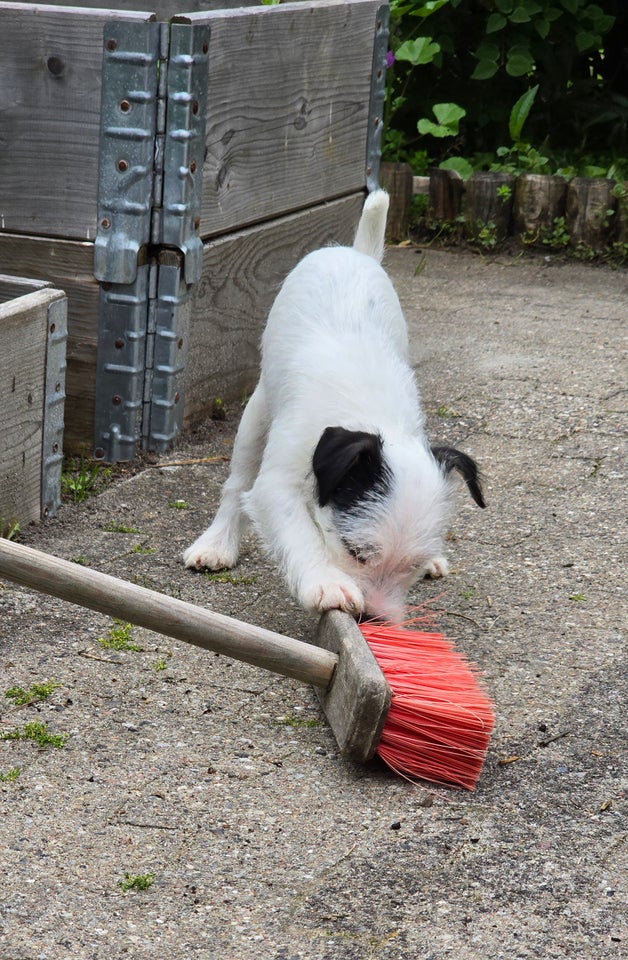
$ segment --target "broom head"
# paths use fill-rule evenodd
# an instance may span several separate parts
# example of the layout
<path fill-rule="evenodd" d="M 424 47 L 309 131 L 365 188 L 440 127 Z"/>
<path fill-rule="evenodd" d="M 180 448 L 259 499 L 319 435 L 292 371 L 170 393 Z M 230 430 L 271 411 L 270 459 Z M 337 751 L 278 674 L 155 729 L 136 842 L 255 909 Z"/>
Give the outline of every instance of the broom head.
<path fill-rule="evenodd" d="M 372 622 L 360 623 L 360 629 L 392 691 L 392 700 L 375 753 L 392 769 L 402 776 L 473 789 L 482 770 L 495 720 L 493 703 L 481 684 L 479 671 L 465 659 L 443 634 Z"/>

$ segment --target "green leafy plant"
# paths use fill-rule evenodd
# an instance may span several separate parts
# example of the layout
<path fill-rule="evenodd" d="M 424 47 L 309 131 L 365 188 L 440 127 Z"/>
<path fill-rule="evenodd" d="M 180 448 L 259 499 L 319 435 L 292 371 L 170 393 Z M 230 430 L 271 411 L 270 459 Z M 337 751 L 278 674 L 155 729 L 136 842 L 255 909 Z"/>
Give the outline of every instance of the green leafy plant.
<path fill-rule="evenodd" d="M 131 890 L 144 891 L 150 888 L 155 883 L 155 873 L 150 873 L 135 875 L 125 872 L 124 879 L 119 881 L 118 885 L 125 893 Z"/>
<path fill-rule="evenodd" d="M 140 533 L 139 529 L 122 523 L 116 523 L 115 521 L 111 521 L 102 528 L 106 532 L 129 534 L 136 534 Z"/>
<path fill-rule="evenodd" d="M 111 474 L 111 468 L 103 468 L 102 464 L 88 461 L 81 457 L 80 460 L 70 460 L 66 469 L 62 474 L 61 483 L 63 495 L 70 499 L 75 503 L 82 502 L 95 492 L 99 483 L 110 478 Z"/>
<path fill-rule="evenodd" d="M 133 628 L 133 624 L 117 619 L 114 620 L 115 625 L 109 631 L 107 636 L 99 638 L 99 642 L 102 647 L 106 649 L 112 649 L 120 651 L 126 650 L 130 651 L 141 652 L 143 648 L 131 642 L 131 637 Z"/>
<path fill-rule="evenodd" d="M 5 693 L 5 697 L 13 701 L 14 704 L 20 706 L 34 703 L 42 701 L 46 699 L 58 688 L 63 685 L 53 680 L 32 684 L 28 689 L 18 686 L 11 687 Z"/>
<path fill-rule="evenodd" d="M 22 771 L 20 767 L 13 767 L 5 773 L 0 773 L 0 782 L 15 782 L 20 776 Z"/>
<path fill-rule="evenodd" d="M 537 86 L 535 117 L 530 117 L 527 143 L 536 145 L 538 157 L 527 150 L 524 169 L 539 169 L 542 157 L 550 157 L 560 149 L 574 153 L 611 151 L 615 158 L 627 157 L 628 99 L 623 88 L 624 39 L 628 28 L 628 4 L 614 3 L 611 11 L 608 4 L 586 0 L 443 0 L 431 3 L 420 0 L 391 0 L 391 34 L 385 122 L 384 159 L 410 160 L 417 138 L 417 118 L 431 118 L 434 104 L 453 103 L 466 110 L 465 126 L 455 136 L 457 153 L 469 157 L 482 153 L 494 156 L 497 147 L 505 142 L 512 116 L 510 107 Z M 429 141 L 434 166 L 452 155 L 452 144 L 445 133 Z M 521 141 L 521 131 L 509 131 L 513 143 Z"/>
<path fill-rule="evenodd" d="M 13 731 L 3 731 L 0 735 L 0 740 L 30 740 L 42 747 L 53 746 L 51 747 L 60 748 L 64 747 L 69 737 L 67 734 L 51 734 L 46 723 L 34 721 L 26 724 L 22 729 L 19 728 Z"/>
<path fill-rule="evenodd" d="M 454 103 L 436 103 L 432 109 L 437 121 L 436 123 L 426 118 L 419 119 L 417 126 L 419 133 L 429 135 L 440 138 L 457 136 L 459 132 L 459 125 L 460 121 L 466 114 L 466 110 Z"/>
<path fill-rule="evenodd" d="M 553 221 L 553 228 L 543 230 L 541 241 L 543 245 L 555 250 L 562 250 L 569 246 L 571 237 L 564 217 L 556 217 Z"/>

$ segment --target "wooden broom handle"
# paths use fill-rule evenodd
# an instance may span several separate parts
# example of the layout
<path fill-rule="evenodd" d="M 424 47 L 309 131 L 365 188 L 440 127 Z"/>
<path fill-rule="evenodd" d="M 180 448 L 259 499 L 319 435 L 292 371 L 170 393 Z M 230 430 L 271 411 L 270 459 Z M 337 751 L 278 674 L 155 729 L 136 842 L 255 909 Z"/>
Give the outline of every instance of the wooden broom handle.
<path fill-rule="evenodd" d="M 168 636 L 319 687 L 329 688 L 338 660 L 335 654 L 320 648 L 156 592 L 4 539 L 0 537 L 0 575 L 13 582 L 62 599 L 138 625 Z"/>

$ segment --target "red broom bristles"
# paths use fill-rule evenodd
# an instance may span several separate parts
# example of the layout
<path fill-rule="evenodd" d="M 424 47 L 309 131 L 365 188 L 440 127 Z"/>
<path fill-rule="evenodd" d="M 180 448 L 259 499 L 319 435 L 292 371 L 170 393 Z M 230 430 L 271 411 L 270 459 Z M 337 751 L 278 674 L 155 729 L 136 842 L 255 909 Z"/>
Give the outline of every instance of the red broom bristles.
<path fill-rule="evenodd" d="M 393 692 L 391 705 L 377 751 L 382 760 L 398 774 L 444 784 L 457 785 L 472 790 L 477 783 L 486 755 L 495 720 L 492 701 L 479 682 L 479 671 L 441 634 L 370 622 L 365 622 L 360 628 Z"/>

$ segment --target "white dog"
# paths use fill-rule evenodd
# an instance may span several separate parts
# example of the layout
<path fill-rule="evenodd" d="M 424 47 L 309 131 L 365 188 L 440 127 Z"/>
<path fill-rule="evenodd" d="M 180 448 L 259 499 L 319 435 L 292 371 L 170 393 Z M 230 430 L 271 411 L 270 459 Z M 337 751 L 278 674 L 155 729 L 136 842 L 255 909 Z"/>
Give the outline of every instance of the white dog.
<path fill-rule="evenodd" d="M 388 195 L 379 189 L 366 199 L 353 247 L 330 247 L 310 253 L 289 274 L 271 310 L 263 337 L 260 380 L 244 411 L 233 449 L 231 469 L 214 522 L 183 554 L 186 567 L 215 569 L 231 567 L 237 562 L 241 537 L 249 517 L 269 553 L 275 558 L 291 590 L 304 608 L 319 612 L 337 607 L 358 616 L 367 615 L 400 621 L 408 588 L 421 576 L 439 577 L 448 571 L 442 547 L 455 485 L 451 470 L 461 473 L 477 505 L 485 506 L 475 461 L 454 448 L 430 446 L 424 434 L 424 419 L 408 354 L 407 331 L 397 295 L 379 262 L 383 254 Z"/>

